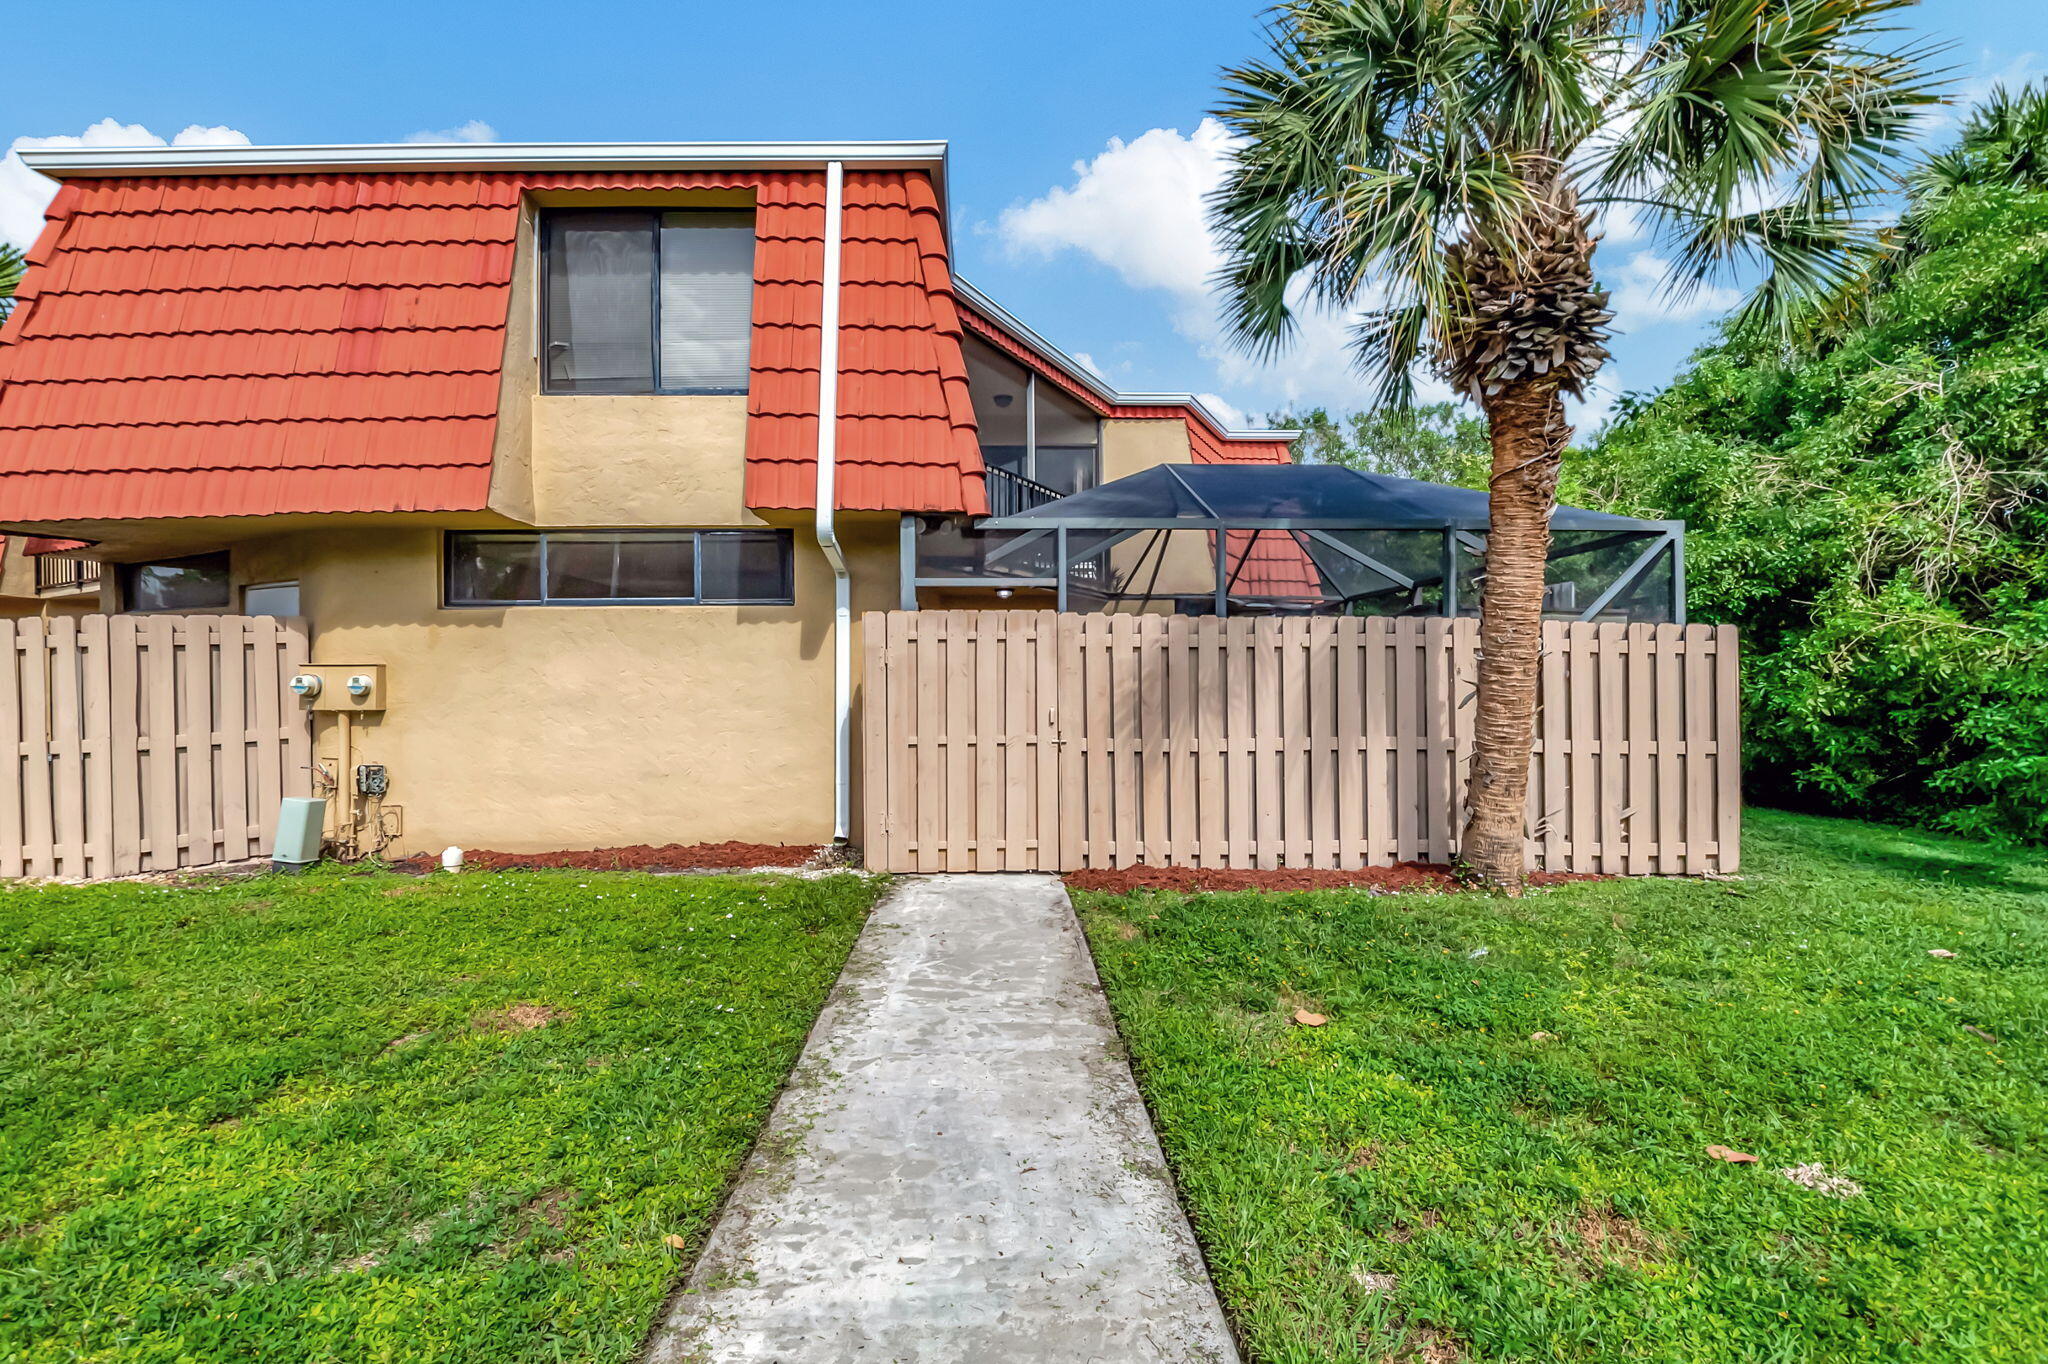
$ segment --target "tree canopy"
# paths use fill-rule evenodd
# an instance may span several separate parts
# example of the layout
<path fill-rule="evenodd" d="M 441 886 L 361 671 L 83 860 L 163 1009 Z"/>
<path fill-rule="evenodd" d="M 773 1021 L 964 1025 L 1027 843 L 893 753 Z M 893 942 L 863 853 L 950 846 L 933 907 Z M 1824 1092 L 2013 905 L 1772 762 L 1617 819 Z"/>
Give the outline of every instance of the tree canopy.
<path fill-rule="evenodd" d="M 1270 412 L 1265 420 L 1272 428 L 1301 430 L 1292 450 L 1298 462 L 1333 464 L 1366 472 L 1476 488 L 1486 487 L 1490 451 L 1486 423 L 1465 406 L 1448 402 L 1335 413 L 1320 405 L 1300 412 Z"/>
<path fill-rule="evenodd" d="M 1694 356 L 1686 373 L 1654 399 L 1632 403 L 1590 453 L 1570 460 L 1565 479 L 1592 505 L 1687 520 L 1693 618 L 1742 624 L 1751 789 L 1764 800 L 1930 823 L 1968 833 L 2048 840 L 2048 93 L 2035 89 L 1997 98 L 1970 118 L 1956 147 L 1928 157 L 1910 178 L 1906 207 L 1879 264 L 1851 283 L 1796 343 L 1735 326 Z"/>

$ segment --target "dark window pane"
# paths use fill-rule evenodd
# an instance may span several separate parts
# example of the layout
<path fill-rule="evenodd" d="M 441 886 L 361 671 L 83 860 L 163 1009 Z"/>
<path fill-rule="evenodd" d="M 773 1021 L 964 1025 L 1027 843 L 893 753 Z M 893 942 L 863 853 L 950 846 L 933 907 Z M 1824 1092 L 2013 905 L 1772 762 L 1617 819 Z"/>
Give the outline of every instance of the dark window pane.
<path fill-rule="evenodd" d="M 651 391 L 655 386 L 653 346 L 656 245 L 655 215 L 647 213 L 560 213 L 547 216 L 546 271 L 546 320 L 542 367 L 549 388 L 560 391 L 627 393 Z"/>
<path fill-rule="evenodd" d="M 1036 399 L 1035 437 L 1041 452 L 1049 446 L 1092 447 L 1099 443 L 1099 422 L 1092 411 L 1064 393 L 1053 383 L 1042 381 L 1035 385 Z"/>
<path fill-rule="evenodd" d="M 674 392 L 743 392 L 747 389 L 755 232 L 752 214 L 723 212 L 674 212 L 662 214 L 660 232 L 660 387 Z"/>
<path fill-rule="evenodd" d="M 786 534 L 772 530 L 708 532 L 702 536 L 702 590 L 705 601 L 742 602 L 781 602 L 792 598 L 791 540 Z"/>
<path fill-rule="evenodd" d="M 541 599 L 541 544 L 538 536 L 490 534 L 459 534 L 451 537 L 449 549 L 449 601 L 457 603 L 479 603 L 533 602 Z"/>
<path fill-rule="evenodd" d="M 1037 451 L 1037 481 L 1065 494 L 1085 491 L 1096 486 L 1097 451 L 1095 447 L 1051 446 L 1041 444 Z"/>
<path fill-rule="evenodd" d="M 231 599 L 228 556 L 221 554 L 159 563 L 130 565 L 126 570 L 128 608 L 137 611 L 186 611 L 227 609 Z"/>
<path fill-rule="evenodd" d="M 644 534 L 622 537 L 618 547 L 617 596 L 624 598 L 693 598 L 695 594 L 695 535 L 683 534 Z"/>
<path fill-rule="evenodd" d="M 981 450 L 985 464 L 989 467 L 1027 477 L 1028 446 L 982 445 Z"/>
<path fill-rule="evenodd" d="M 551 599 L 608 598 L 616 595 L 616 568 L 618 537 L 611 535 L 554 534 L 547 536 L 547 596 Z"/>
<path fill-rule="evenodd" d="M 961 344 L 968 374 L 970 395 L 981 440 L 985 446 L 1023 448 L 1026 442 L 1028 409 L 1028 375 L 1020 366 L 985 343 L 970 337 Z"/>

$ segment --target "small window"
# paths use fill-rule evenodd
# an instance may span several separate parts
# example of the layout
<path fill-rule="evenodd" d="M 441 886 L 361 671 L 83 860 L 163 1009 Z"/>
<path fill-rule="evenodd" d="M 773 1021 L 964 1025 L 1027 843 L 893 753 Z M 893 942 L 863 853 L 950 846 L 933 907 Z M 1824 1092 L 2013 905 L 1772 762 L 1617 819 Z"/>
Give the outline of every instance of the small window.
<path fill-rule="evenodd" d="M 455 606 L 643 604 L 790 604 L 793 600 L 793 537 L 789 531 L 765 529 L 451 533 L 447 553 L 447 605 Z"/>
<path fill-rule="evenodd" d="M 294 617 L 300 613 L 299 598 L 299 584 L 296 580 L 247 585 L 242 589 L 244 614 L 282 617 Z"/>
<path fill-rule="evenodd" d="M 232 598 L 228 554 L 220 553 L 154 562 L 123 565 L 119 570 L 124 607 L 131 612 L 170 611 L 216 611 L 229 609 Z"/>
<path fill-rule="evenodd" d="M 550 393 L 628 393 L 735 394 L 748 390 L 755 227 L 752 213 L 708 210 L 666 211 L 607 210 L 547 213 L 543 218 L 543 388 Z"/>

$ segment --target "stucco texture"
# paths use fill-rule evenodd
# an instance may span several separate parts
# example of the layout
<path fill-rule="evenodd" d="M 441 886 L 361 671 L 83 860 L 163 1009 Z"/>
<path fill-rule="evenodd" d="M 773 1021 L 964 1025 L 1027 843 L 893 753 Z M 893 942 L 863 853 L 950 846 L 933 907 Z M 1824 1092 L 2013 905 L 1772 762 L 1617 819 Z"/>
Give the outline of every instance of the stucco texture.
<path fill-rule="evenodd" d="M 1145 557 L 1154 537 L 1147 533 L 1136 536 L 1111 551 L 1112 568 L 1132 579 L 1133 590 L 1151 589 L 1162 596 L 1213 594 L 1215 574 L 1207 536 L 1188 532 L 1175 532 L 1167 536 L 1163 556 L 1156 551 Z M 1113 419 L 1102 422 L 1101 450 L 1102 480 L 1106 483 L 1163 464 L 1192 462 L 1186 423 L 1180 420 Z M 1157 601 L 1147 608 L 1148 614 L 1171 613 L 1171 602 Z"/>
<path fill-rule="evenodd" d="M 369 531 L 331 530 L 239 546 L 233 556 L 238 580 L 298 579 L 317 664 L 387 664 L 391 706 L 381 715 L 356 718 L 353 761 L 386 764 L 402 831 L 388 855 L 436 851 L 451 845 L 529 851 L 730 839 L 816 844 L 832 835 L 831 578 L 813 539 L 798 531 L 795 605 L 786 607 L 606 606 L 446 608 L 439 605 L 441 532 L 411 527 Z M 854 523 L 841 532 L 853 550 L 857 610 L 887 608 L 894 579 L 893 525 Z M 331 764 L 339 749 L 334 724 L 320 722 L 315 750 Z"/>

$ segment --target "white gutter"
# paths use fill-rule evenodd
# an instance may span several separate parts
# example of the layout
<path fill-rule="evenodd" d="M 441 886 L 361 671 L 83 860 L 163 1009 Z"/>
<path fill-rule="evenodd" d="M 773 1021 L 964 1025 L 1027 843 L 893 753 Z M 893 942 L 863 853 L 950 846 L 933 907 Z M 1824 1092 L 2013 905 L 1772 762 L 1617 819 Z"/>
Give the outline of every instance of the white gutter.
<path fill-rule="evenodd" d="M 844 844 L 850 840 L 851 792 L 851 716 L 852 708 L 850 574 L 836 531 L 836 429 L 838 409 L 840 305 L 843 220 L 843 163 L 835 159 L 826 164 L 825 222 L 819 377 L 815 524 L 817 541 L 834 576 L 834 620 L 833 643 L 835 737 L 834 756 L 834 843 Z"/>

